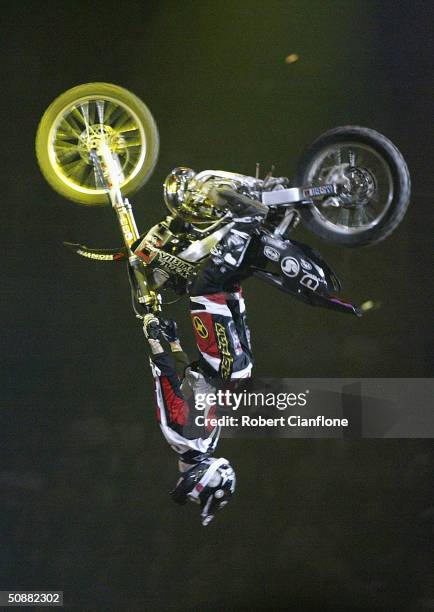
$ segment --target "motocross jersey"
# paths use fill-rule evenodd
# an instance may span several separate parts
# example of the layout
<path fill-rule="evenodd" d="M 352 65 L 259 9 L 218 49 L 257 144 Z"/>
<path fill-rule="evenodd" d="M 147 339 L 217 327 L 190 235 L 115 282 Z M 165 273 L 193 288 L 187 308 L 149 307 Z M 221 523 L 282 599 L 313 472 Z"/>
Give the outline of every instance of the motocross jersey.
<path fill-rule="evenodd" d="M 201 356 L 198 364 L 209 376 L 229 380 L 249 377 L 253 366 L 250 332 L 247 324 L 245 304 L 240 283 L 248 274 L 244 273 L 240 266 L 251 236 L 232 230 L 221 242 L 189 286 L 190 307 L 192 323 L 198 349 Z M 241 207 L 244 212 L 249 208 L 249 213 L 261 211 L 256 204 L 246 198 L 241 203 Z M 240 204 L 239 196 L 236 194 L 237 203 Z"/>

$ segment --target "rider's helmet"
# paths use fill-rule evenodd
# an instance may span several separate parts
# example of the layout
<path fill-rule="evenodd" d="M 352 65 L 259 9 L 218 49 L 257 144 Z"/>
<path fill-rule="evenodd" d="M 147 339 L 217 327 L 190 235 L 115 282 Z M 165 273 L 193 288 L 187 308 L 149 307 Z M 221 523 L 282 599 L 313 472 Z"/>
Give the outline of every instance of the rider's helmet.
<path fill-rule="evenodd" d="M 171 214 L 176 217 L 180 217 L 185 221 L 193 223 L 210 223 L 216 219 L 216 212 L 212 202 L 203 194 L 196 189 L 195 180 L 196 172 L 190 168 L 184 167 L 176 167 L 166 178 L 164 184 L 164 200 Z"/>
<path fill-rule="evenodd" d="M 181 504 L 185 504 L 188 499 L 197 503 L 200 503 L 202 511 L 201 513 L 202 525 L 206 526 L 213 518 L 217 511 L 224 507 L 228 502 L 235 490 L 236 480 L 235 472 L 229 462 L 224 458 L 207 458 L 183 473 L 171 495 L 175 502 Z"/>

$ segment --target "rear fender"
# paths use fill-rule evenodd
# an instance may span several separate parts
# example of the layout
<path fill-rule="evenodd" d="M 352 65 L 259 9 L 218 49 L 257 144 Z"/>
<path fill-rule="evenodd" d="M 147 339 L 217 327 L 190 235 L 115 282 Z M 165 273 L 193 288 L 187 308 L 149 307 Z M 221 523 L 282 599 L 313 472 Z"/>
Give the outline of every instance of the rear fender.
<path fill-rule="evenodd" d="M 255 268 L 253 275 L 267 282 L 307 303 L 354 314 L 360 316 L 361 312 L 358 307 L 341 300 L 334 295 L 340 291 L 341 285 L 335 273 L 318 252 L 306 245 L 292 240 L 277 240 L 270 236 L 264 236 L 262 240 L 262 262 L 266 265 Z"/>

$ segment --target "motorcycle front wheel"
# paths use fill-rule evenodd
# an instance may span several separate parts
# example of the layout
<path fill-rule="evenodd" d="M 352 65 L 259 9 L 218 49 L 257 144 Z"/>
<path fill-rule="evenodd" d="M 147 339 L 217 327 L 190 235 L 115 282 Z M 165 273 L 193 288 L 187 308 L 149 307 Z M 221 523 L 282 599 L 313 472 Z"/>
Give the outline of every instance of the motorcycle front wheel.
<path fill-rule="evenodd" d="M 91 149 L 96 149 L 102 139 L 107 143 L 119 171 L 119 183 L 124 195 L 130 194 L 138 190 L 151 175 L 157 161 L 159 146 L 158 129 L 151 113 L 145 104 L 129 90 L 116 85 L 105 83 L 88 83 L 69 89 L 54 100 L 42 117 L 36 134 L 36 155 L 42 174 L 52 188 L 66 198 L 78 203 L 91 206 L 108 204 L 106 189 L 101 185 L 90 156 Z"/>
<path fill-rule="evenodd" d="M 371 129 L 357 126 L 346 126 L 333 129 L 320 136 L 305 152 L 299 163 L 296 176 L 296 184 L 302 186 L 319 186 L 332 183 L 338 186 L 338 195 L 314 201 L 311 205 L 300 207 L 300 213 L 305 223 L 311 231 L 326 240 L 349 247 L 374 244 L 382 240 L 392 233 L 402 221 L 410 200 L 410 177 L 407 165 L 401 153 L 391 141 L 381 134 Z"/>

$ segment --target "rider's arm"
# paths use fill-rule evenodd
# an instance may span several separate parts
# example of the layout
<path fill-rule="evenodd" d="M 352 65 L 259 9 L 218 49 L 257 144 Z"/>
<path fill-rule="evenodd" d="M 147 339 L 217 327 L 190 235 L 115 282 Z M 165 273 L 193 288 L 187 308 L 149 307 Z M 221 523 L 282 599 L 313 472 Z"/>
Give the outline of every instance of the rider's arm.
<path fill-rule="evenodd" d="M 217 206 L 222 207 L 228 207 L 235 217 L 257 217 L 264 219 L 267 215 L 268 211 L 268 207 L 256 199 L 253 199 L 226 187 L 216 187 L 210 191 L 209 196 L 215 200 Z"/>
<path fill-rule="evenodd" d="M 189 364 L 189 360 L 187 355 L 182 349 L 174 349 L 171 345 L 171 352 L 173 357 L 178 378 L 181 380 L 183 379 L 185 370 Z"/>
<path fill-rule="evenodd" d="M 153 314 L 149 314 L 144 317 L 143 324 L 143 331 L 149 343 L 153 355 L 157 355 L 165 352 L 161 342 L 164 340 L 169 344 L 171 353 L 176 357 L 177 361 L 188 363 L 188 357 L 183 351 L 177 331 L 177 325 L 175 321 L 158 318 Z"/>

